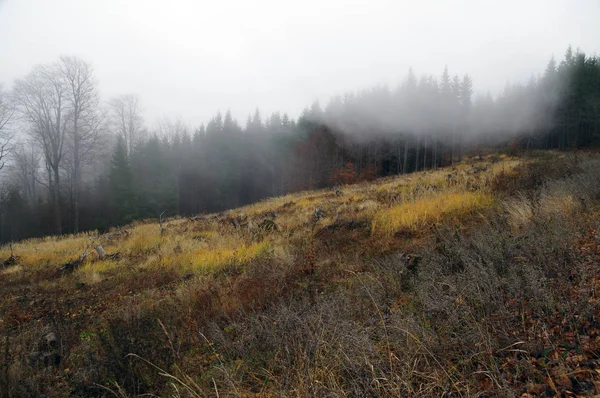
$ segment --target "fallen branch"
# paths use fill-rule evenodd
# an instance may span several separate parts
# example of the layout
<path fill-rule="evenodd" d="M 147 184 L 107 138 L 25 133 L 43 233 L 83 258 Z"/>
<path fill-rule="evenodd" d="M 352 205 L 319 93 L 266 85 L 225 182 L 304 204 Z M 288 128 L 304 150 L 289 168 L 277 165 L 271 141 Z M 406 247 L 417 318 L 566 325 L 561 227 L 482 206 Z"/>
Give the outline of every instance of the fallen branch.
<path fill-rule="evenodd" d="M 63 273 L 71 272 L 78 268 L 85 260 L 90 253 L 91 253 L 92 249 L 97 252 L 99 260 L 111 259 L 115 259 L 120 257 L 120 253 L 107 254 L 102 246 L 99 241 L 108 234 L 104 234 L 104 235 L 94 238 L 90 236 L 90 243 L 85 247 L 83 252 L 76 260 L 70 261 L 66 263 L 61 266 L 60 271 Z"/>

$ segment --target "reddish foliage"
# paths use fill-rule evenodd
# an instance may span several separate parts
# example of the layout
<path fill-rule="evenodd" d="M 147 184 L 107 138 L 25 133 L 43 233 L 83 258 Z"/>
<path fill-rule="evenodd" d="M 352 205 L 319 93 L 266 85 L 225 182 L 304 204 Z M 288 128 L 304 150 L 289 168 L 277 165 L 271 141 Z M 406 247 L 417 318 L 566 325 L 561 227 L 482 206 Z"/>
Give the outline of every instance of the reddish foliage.
<path fill-rule="evenodd" d="M 345 166 L 334 171 L 332 178 L 332 181 L 337 184 L 352 184 L 356 182 L 357 178 L 353 163 L 349 161 Z"/>
<path fill-rule="evenodd" d="M 513 141 L 512 141 L 509 146 L 509 154 L 512 156 L 516 156 L 519 154 L 520 148 L 520 142 L 517 140 Z"/>
<path fill-rule="evenodd" d="M 514 330 L 514 340 L 519 341 L 526 337 L 525 341 L 542 341 L 544 345 L 534 352 L 521 351 L 526 355 L 508 355 L 500 359 L 501 368 L 515 374 L 521 374 L 521 378 L 513 380 L 515 390 L 521 390 L 522 397 L 545 396 L 580 396 L 600 393 L 600 378 L 598 354 L 600 350 L 600 326 L 597 321 L 600 314 L 600 299 L 595 295 L 596 286 L 600 285 L 600 273 L 597 268 L 600 263 L 600 241 L 596 229 L 589 229 L 587 235 L 577 240 L 573 248 L 579 261 L 583 264 L 583 274 L 573 273 L 567 277 L 560 277 L 549 281 L 550 288 L 564 292 L 565 301 L 575 304 L 583 297 L 588 297 L 584 306 L 572 312 L 556 312 L 540 321 L 531 309 L 532 301 L 507 297 L 505 304 L 507 309 L 514 312 L 521 319 L 522 331 Z M 487 382 L 482 380 L 482 388 L 488 389 Z M 536 379 L 537 383 L 525 383 Z M 541 321 L 545 327 L 539 328 Z"/>
<path fill-rule="evenodd" d="M 372 164 L 361 170 L 360 174 L 358 178 L 359 181 L 374 181 L 377 177 L 378 173 L 378 169 L 376 165 Z"/>

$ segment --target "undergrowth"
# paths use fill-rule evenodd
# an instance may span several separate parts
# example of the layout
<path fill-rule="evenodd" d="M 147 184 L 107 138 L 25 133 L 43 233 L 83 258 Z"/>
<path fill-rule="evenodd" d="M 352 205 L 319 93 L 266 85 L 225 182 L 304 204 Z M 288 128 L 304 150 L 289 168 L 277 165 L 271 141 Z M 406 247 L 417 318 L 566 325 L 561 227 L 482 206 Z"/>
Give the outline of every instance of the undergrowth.
<path fill-rule="evenodd" d="M 2 300 L 0 304 L 0 390 L 4 396 L 172 396 L 176 397 L 255 396 L 375 397 L 380 396 L 571 396 L 599 394 L 600 336 L 597 323 L 600 307 L 596 292 L 600 279 L 599 197 L 600 159 L 597 155 L 540 153 L 533 158 L 475 160 L 447 169 L 343 187 L 342 192 L 316 191 L 275 198 L 223 214 L 169 220 L 161 230 L 155 223 L 141 222 L 106 236 L 87 235 L 26 241 L 13 245 L 19 263 L 0 269 Z M 79 268 L 68 274 L 57 271 L 61 264 L 78 257 L 91 241 L 101 243 L 112 258 L 101 260 L 92 252 Z M 1 248 L 0 259 L 9 258 L 9 248 Z"/>

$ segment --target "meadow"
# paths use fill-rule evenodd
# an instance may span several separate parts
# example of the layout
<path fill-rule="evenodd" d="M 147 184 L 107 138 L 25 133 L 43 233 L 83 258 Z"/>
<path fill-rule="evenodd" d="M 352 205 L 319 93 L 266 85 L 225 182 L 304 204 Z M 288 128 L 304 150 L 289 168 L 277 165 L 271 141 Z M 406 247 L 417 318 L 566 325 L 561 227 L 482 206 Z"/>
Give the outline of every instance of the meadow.
<path fill-rule="evenodd" d="M 340 396 L 574 396 L 599 393 L 600 333 L 597 329 L 600 240 L 597 236 L 600 186 L 600 156 L 593 153 L 536 152 L 517 157 L 498 154 L 471 157 L 452 167 L 273 198 L 226 212 L 192 217 L 141 221 L 101 234 L 95 232 L 22 241 L 0 248 L 0 392 L 0 396 L 149 396 Z M 101 245 L 104 257 L 94 248 Z M 74 267 L 64 266 L 80 259 Z"/>

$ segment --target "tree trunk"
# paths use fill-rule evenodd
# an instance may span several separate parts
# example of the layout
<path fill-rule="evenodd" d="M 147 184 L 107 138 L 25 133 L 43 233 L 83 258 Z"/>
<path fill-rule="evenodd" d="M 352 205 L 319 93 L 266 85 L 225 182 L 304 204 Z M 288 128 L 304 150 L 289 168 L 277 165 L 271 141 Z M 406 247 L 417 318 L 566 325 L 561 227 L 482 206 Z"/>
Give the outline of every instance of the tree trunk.
<path fill-rule="evenodd" d="M 455 150 L 455 141 L 456 129 L 455 127 L 452 134 L 451 147 L 451 166 L 454 166 Z"/>
<path fill-rule="evenodd" d="M 427 161 L 427 139 L 428 138 L 424 137 L 424 143 L 423 160 L 423 166 L 424 164 L 423 171 L 427 170 L 426 169 Z"/>
<path fill-rule="evenodd" d="M 418 136 L 417 139 L 415 151 L 415 167 L 414 171 L 416 172 L 418 171 L 419 159 L 419 150 L 420 140 Z"/>
<path fill-rule="evenodd" d="M 280 195 L 283 195 L 284 191 L 284 175 L 285 165 L 285 161 L 282 160 L 282 162 L 280 170 L 279 169 L 280 175 Z"/>
<path fill-rule="evenodd" d="M 400 139 L 398 139 L 397 142 L 397 175 L 400 175 L 401 173 L 401 165 L 400 146 Z M 391 173 L 391 170 L 390 171 Z"/>
<path fill-rule="evenodd" d="M 409 140 L 408 135 L 405 140 L 404 150 L 403 167 L 402 173 L 405 174 L 407 173 L 408 159 Z"/>
<path fill-rule="evenodd" d="M 275 197 L 276 195 L 276 176 L 275 167 L 272 163 L 271 165 L 271 189 L 271 197 Z"/>
<path fill-rule="evenodd" d="M 80 151 L 80 139 L 78 129 L 78 115 L 75 115 L 73 122 L 73 139 L 74 143 L 73 154 L 73 176 L 74 180 L 73 189 L 73 215 L 74 213 L 73 227 L 74 233 L 79 233 L 79 199 L 81 182 Z"/>
<path fill-rule="evenodd" d="M 96 251 L 100 260 L 103 260 L 106 256 L 105 250 L 103 248 L 99 243 L 95 248 Z"/>
<path fill-rule="evenodd" d="M 54 220 L 54 225 L 55 231 L 57 235 L 61 235 L 62 233 L 61 217 L 60 200 L 60 186 L 59 182 L 60 180 L 59 171 L 59 167 L 53 167 L 54 180 L 52 187 L 53 210 Z"/>
<path fill-rule="evenodd" d="M 437 144 L 435 136 L 435 134 L 432 138 L 432 158 L 431 169 L 433 170 L 437 169 Z"/>

